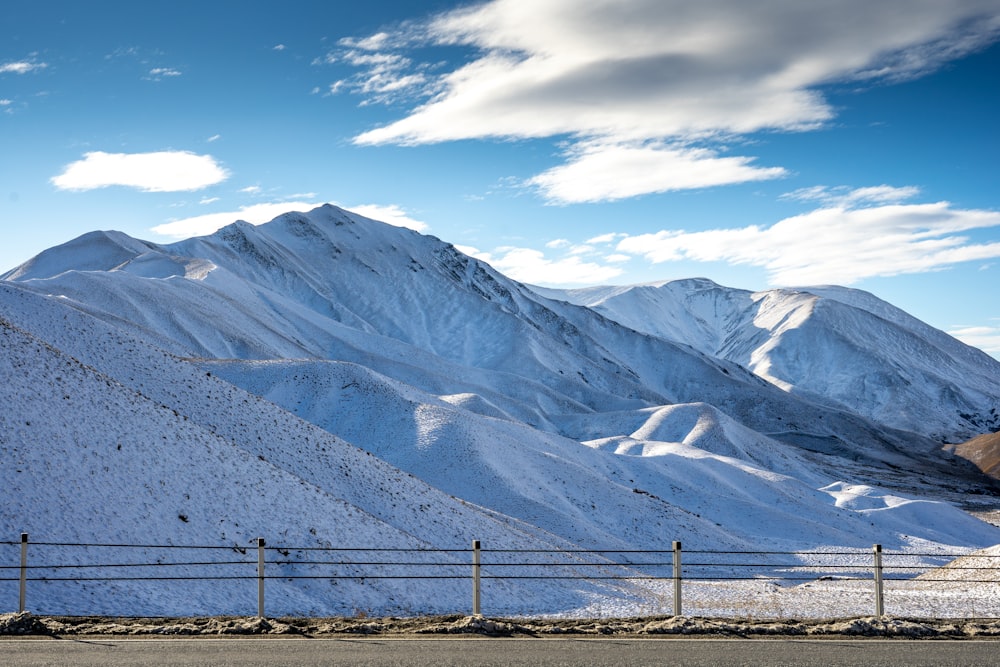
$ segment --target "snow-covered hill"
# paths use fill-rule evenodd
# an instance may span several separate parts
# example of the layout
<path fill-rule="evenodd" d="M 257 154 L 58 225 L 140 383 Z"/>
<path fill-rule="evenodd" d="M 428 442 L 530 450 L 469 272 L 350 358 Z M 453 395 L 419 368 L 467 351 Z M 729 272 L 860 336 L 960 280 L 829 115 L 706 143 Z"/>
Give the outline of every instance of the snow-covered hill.
<path fill-rule="evenodd" d="M 733 361 L 786 391 L 819 398 L 890 427 L 916 432 L 943 442 L 958 442 L 985 432 L 1000 430 L 1000 404 L 997 399 L 1000 362 L 863 291 L 833 286 L 751 292 L 723 287 L 703 278 L 637 286 L 588 288 L 576 290 L 536 290 L 545 295 L 590 307 L 622 324 L 642 332 L 691 345 L 709 355 Z"/>
<path fill-rule="evenodd" d="M 306 214 L 290 213 L 258 228 L 240 221 L 210 236 L 159 246 L 112 232 L 95 232 L 43 253 L 0 281 L 0 398 L 7 407 L 0 415 L 0 529 L 12 539 L 23 530 L 47 540 L 248 544 L 257 534 L 302 546 L 329 544 L 463 548 L 476 538 L 496 547 L 660 548 L 677 538 L 692 548 L 790 550 L 873 544 L 928 552 L 995 545 L 1000 532 L 945 501 L 989 490 L 989 482 L 940 447 L 940 440 L 994 419 L 1000 385 L 986 355 L 950 347 L 949 339 L 866 295 L 842 290 L 754 295 L 701 282 L 666 284 L 654 298 L 595 289 L 593 309 L 542 296 L 438 240 L 327 206 Z M 421 588 L 343 585 L 332 598 L 329 584 L 284 582 L 287 612 L 438 610 L 465 608 L 463 585 L 431 595 Z M 567 581 L 497 586 L 493 604 L 513 611 L 574 609 L 601 600 L 624 607 L 644 593 Z M 225 612 L 253 605 L 205 586 L 192 601 L 158 595 L 139 610 L 121 608 L 122 595 L 86 589 L 101 611 L 128 613 Z M 946 385 L 952 397 L 927 428 L 898 417 Z M 853 380 L 846 375 L 858 347 L 884 370 Z M 48 594 L 53 612 L 70 603 L 75 591 Z M 870 389 L 868 400 L 850 402 L 852 381 Z M 813 347 L 794 346 L 798 329 L 810 333 Z M 888 370 L 909 359 L 910 366 L 893 376 Z M 907 331 L 906 357 L 895 348 Z M 960 404 L 972 417 L 952 416 Z M 557 296 L 584 302 L 578 293 Z"/>

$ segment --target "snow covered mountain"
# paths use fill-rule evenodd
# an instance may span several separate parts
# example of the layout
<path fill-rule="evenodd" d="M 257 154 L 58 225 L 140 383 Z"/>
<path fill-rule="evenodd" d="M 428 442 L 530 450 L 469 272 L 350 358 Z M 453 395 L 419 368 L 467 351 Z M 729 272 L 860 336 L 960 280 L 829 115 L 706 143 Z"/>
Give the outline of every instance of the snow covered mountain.
<path fill-rule="evenodd" d="M 690 345 L 711 356 L 733 361 L 783 390 L 821 400 L 894 428 L 917 432 L 939 441 L 955 443 L 985 432 L 1000 430 L 1000 407 L 997 396 L 1000 362 L 921 322 L 869 293 L 847 288 L 827 286 L 793 290 L 786 289 L 752 292 L 723 287 L 703 278 L 644 285 L 560 290 L 537 289 L 540 293 L 589 307 L 620 323 L 641 332 Z"/>
<path fill-rule="evenodd" d="M 46 251 L 0 280 L 0 386 L 1 536 L 26 531 L 49 539 L 247 543 L 260 533 L 301 545 L 352 542 L 461 548 L 475 538 L 500 545 L 573 545 L 589 548 L 659 548 L 676 538 L 695 549 L 802 549 L 839 545 L 929 549 L 980 548 L 1000 542 L 1000 530 L 973 518 L 952 504 L 993 491 L 988 480 L 940 445 L 995 428 L 1000 389 L 996 363 L 865 294 L 840 289 L 753 294 L 698 281 L 643 288 L 547 293 L 518 284 L 439 240 L 326 206 L 306 214 L 290 213 L 258 227 L 240 221 L 208 236 L 160 246 L 113 232 L 95 232 Z M 355 586 L 332 601 L 327 587 L 288 583 L 288 611 L 336 612 L 359 607 L 378 610 L 463 608 L 461 589 L 433 596 L 437 607 L 426 608 L 426 591 Z M 496 598 L 514 611 L 574 609 L 593 599 L 624 600 L 641 593 L 555 581 L 536 588 L 507 586 Z M 198 609 L 227 611 L 246 602 L 205 590 L 197 596 Z M 192 613 L 167 595 L 145 613 Z M 69 604 L 70 594 L 51 594 L 52 609 Z"/>

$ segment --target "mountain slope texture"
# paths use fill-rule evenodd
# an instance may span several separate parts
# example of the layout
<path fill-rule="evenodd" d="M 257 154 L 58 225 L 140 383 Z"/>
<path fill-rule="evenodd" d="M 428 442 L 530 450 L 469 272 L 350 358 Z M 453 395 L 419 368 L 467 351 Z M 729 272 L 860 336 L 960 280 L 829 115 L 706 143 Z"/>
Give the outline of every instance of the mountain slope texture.
<path fill-rule="evenodd" d="M 494 549 L 664 549 L 677 539 L 693 550 L 798 551 L 872 546 L 927 554 L 971 551 L 1000 543 L 1000 530 L 964 510 L 992 505 L 996 488 L 972 463 L 953 454 L 955 444 L 1000 429 L 1000 363 L 862 291 L 831 287 L 749 293 L 701 279 L 631 287 L 549 291 L 520 284 L 435 238 L 325 206 L 308 213 L 289 213 L 258 227 L 239 221 L 211 235 L 160 246 L 115 232 L 94 232 L 40 254 L 0 279 L 0 503 L 0 542 L 26 531 L 38 542 L 217 545 L 244 555 L 258 537 L 299 552 L 333 547 L 411 549 L 448 564 L 475 539 Z M 240 613 L 252 608 L 255 592 L 245 581 L 177 584 L 126 579 L 109 583 L 50 582 L 32 589 L 40 612 L 147 614 Z M 467 580 L 314 579 L 288 568 L 288 579 L 275 580 L 272 613 L 396 613 L 467 609 Z M 507 613 L 569 613 L 581 609 L 650 610 L 664 591 L 655 584 L 555 579 L 490 580 L 492 610 Z M 51 558 L 93 556 L 94 547 L 79 547 Z M 0 580 L 0 599 L 12 600 L 17 583 Z M 14 542 L 0 547 L 3 563 L 17 562 Z M 132 557 L 157 557 L 151 548 Z"/>

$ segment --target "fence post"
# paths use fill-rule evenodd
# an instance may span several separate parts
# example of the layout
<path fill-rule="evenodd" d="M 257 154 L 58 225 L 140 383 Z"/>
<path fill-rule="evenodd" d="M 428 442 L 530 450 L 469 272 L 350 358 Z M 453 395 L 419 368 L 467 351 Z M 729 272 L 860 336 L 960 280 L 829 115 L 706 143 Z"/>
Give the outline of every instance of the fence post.
<path fill-rule="evenodd" d="M 26 607 L 26 590 L 27 568 L 27 557 L 28 533 L 21 533 L 20 567 L 19 582 L 19 601 L 18 612 L 24 612 Z"/>
<path fill-rule="evenodd" d="M 264 602 L 265 598 L 264 593 L 264 575 L 265 555 L 264 551 L 265 543 L 265 539 L 261 537 L 257 537 L 258 557 L 258 606 L 257 615 L 261 618 L 265 618 L 265 613 Z"/>
<path fill-rule="evenodd" d="M 882 551 L 882 544 L 873 544 L 874 562 L 875 600 L 875 605 L 876 617 L 884 617 L 883 582 Z"/>
<path fill-rule="evenodd" d="M 681 541 L 673 541 L 673 583 L 674 587 L 673 598 L 673 612 L 674 616 L 682 616 L 682 578 L 681 571 Z"/>
<path fill-rule="evenodd" d="M 477 616 L 481 615 L 481 606 L 480 587 L 481 583 L 480 570 L 481 567 L 480 540 L 472 540 L 473 552 L 472 557 L 473 561 L 473 615 Z"/>

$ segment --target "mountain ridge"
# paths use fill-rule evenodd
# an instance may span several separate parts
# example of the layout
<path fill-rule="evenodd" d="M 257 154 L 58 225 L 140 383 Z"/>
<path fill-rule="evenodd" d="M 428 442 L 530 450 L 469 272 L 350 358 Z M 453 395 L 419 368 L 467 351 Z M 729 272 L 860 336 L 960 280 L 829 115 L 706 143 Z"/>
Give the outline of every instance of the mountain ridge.
<path fill-rule="evenodd" d="M 933 433 L 890 425 L 877 412 L 862 415 L 834 393 L 825 394 L 797 379 L 782 388 L 731 358 L 710 355 L 705 339 L 672 340 L 663 332 L 646 332 L 597 309 L 552 299 L 508 278 L 442 241 L 326 206 L 307 213 L 289 213 L 259 227 L 239 221 L 211 235 L 162 246 L 101 232 L 44 253 L 0 279 L 0 317 L 9 325 L 197 426 L 272 464 L 304 483 L 343 499 L 400 532 L 418 528 L 425 544 L 453 545 L 463 520 L 512 544 L 553 543 L 599 548 L 649 547 L 670 536 L 697 547 L 798 549 L 878 542 L 900 549 L 978 548 L 1000 542 L 1000 529 L 976 521 L 950 503 L 991 502 L 992 483 L 943 449 Z M 716 344 L 745 353 L 767 327 L 740 338 L 736 324 L 748 320 L 749 294 L 703 280 L 668 288 L 680 294 L 702 290 L 695 314 L 667 321 L 677 331 L 716 331 Z M 35 466 L 59 471 L 17 423 L 24 416 L 16 398 L 24 383 L 7 388 L 12 411 L 1 431 L 5 455 L 28 456 Z M 99 419 L 75 403 L 80 428 L 51 425 L 49 433 L 67 462 L 87 454 L 80 440 L 104 441 Z M 799 331 L 814 318 L 818 294 L 772 295 L 767 316 Z M 958 399 L 980 392 L 996 402 L 1000 387 L 949 377 Z M 32 501 L 55 528 L 60 504 L 34 482 Z M 353 463 L 347 468 L 292 437 L 327 443 Z M 130 420 L 133 440 L 148 430 L 177 439 L 176 427 Z M 303 519 L 291 521 L 265 516 L 262 527 L 304 531 Z M 582 605 L 589 589 L 569 588 L 559 609 Z M 244 470 L 254 489 L 274 477 L 252 466 Z M 33 375 L 33 384 L 58 390 L 58 373 Z M 314 589 L 299 594 L 318 609 L 330 609 Z M 868 327 L 876 317 L 865 309 L 849 320 Z M 104 502 L 99 484 L 88 490 L 88 504 Z M 842 336 L 821 339 L 835 357 Z M 8 494 L 28 484 L 10 472 Z M 6 358 L 28 368 L 31 361 L 5 349 Z M 240 508 L 228 500 L 220 512 L 230 517 Z M 96 476 L 120 485 L 112 468 Z M 620 591 L 606 590 L 602 599 L 625 599 Z M 407 474 L 406 492 L 390 488 Z M 185 479 L 169 480 L 182 496 Z M 776 348 L 795 350 L 790 337 Z"/>
<path fill-rule="evenodd" d="M 1000 429 L 995 387 L 1000 363 L 866 292 L 838 287 L 779 289 L 757 292 L 724 288 L 706 279 L 673 281 L 619 288 L 572 290 L 538 290 L 542 293 L 593 308 L 628 327 L 665 338 L 701 342 L 701 351 L 734 361 L 782 389 L 810 394 L 895 428 L 918 431 L 943 442 L 959 442 L 981 432 Z M 706 293 L 736 304 L 720 316 L 705 317 L 711 309 L 703 303 Z M 938 404 L 949 405 L 949 415 L 929 413 L 927 407 Z M 969 387 L 959 388 L 948 377 L 961 377 Z M 870 393 L 877 387 L 894 390 L 880 397 Z M 821 355 L 830 350 L 838 357 L 825 360 Z M 895 356 L 886 368 L 883 357 Z"/>

